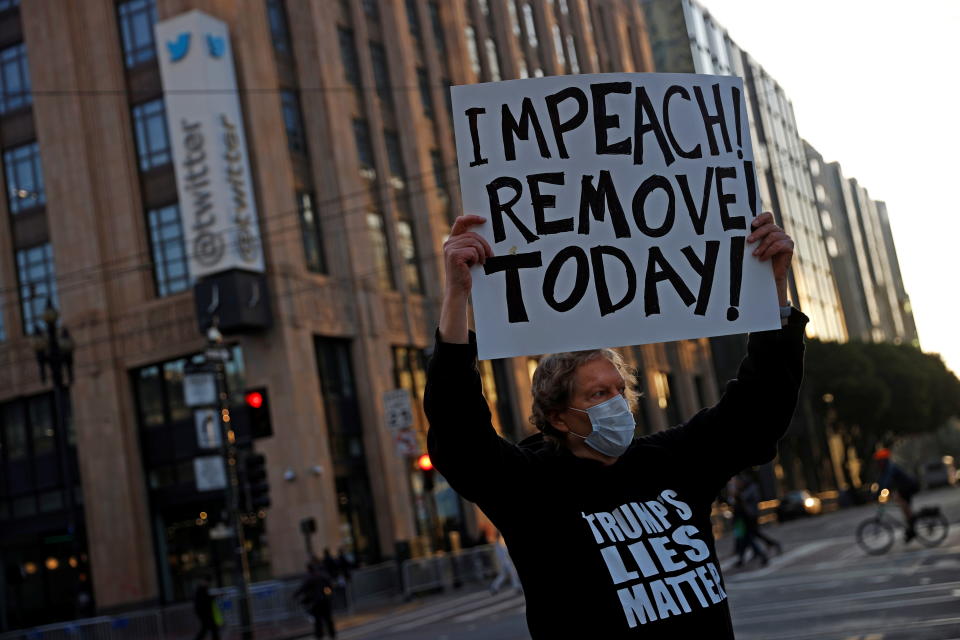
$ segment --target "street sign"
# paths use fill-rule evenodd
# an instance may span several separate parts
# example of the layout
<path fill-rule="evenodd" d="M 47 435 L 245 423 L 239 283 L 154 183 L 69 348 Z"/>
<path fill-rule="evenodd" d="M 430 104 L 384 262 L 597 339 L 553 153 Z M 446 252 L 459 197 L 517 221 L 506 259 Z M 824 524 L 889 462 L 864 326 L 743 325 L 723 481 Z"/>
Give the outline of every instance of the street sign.
<path fill-rule="evenodd" d="M 419 444 L 415 432 L 411 429 L 405 428 L 394 431 L 394 438 L 398 454 L 402 456 L 415 456 L 419 451 Z"/>
<path fill-rule="evenodd" d="M 225 347 L 208 347 L 205 351 L 205 356 L 208 361 L 225 362 L 231 360 L 231 352 L 229 348 Z"/>
<path fill-rule="evenodd" d="M 225 489 L 227 485 L 227 479 L 222 456 L 204 456 L 193 459 L 195 473 L 196 485 L 198 491 L 208 491 Z"/>
<path fill-rule="evenodd" d="M 385 420 L 387 427 L 392 431 L 399 429 L 404 429 L 413 426 L 413 415 L 411 401 L 409 392 L 405 389 L 394 389 L 383 392 L 383 397 Z"/>
<path fill-rule="evenodd" d="M 214 372 L 204 371 L 195 371 L 197 372 L 186 373 L 183 378 L 184 398 L 187 407 L 200 407 L 218 405 L 218 391 L 216 378 Z"/>
<path fill-rule="evenodd" d="M 210 407 L 194 410 L 194 417 L 198 449 L 217 449 L 221 447 L 222 443 L 220 424 L 220 417 L 217 409 Z"/>

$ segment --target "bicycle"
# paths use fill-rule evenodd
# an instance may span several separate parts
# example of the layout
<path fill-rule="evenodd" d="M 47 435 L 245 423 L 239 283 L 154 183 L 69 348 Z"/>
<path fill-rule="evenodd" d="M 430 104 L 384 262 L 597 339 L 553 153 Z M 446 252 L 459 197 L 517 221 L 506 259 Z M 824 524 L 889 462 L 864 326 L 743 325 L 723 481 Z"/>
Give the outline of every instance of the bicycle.
<path fill-rule="evenodd" d="M 881 555 L 889 551 L 895 540 L 895 528 L 906 530 L 905 524 L 899 519 L 886 512 L 886 504 L 880 503 L 874 516 L 860 523 L 856 531 L 856 539 L 859 546 L 869 555 Z M 933 547 L 942 543 L 948 534 L 949 523 L 938 506 L 928 506 L 920 509 L 915 515 L 914 528 L 917 540 L 926 547 Z"/>

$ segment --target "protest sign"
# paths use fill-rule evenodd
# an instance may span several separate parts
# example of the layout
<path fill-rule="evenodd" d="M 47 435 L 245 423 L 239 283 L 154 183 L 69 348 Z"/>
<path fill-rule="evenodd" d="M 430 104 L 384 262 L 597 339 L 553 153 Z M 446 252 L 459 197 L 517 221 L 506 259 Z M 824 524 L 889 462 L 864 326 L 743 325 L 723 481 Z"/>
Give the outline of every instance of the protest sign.
<path fill-rule="evenodd" d="M 761 212 L 741 78 L 722 76 L 636 73 L 563 76 L 460 86 L 452 88 L 453 115 L 464 212 L 484 216 L 487 222 L 476 229 L 491 245 L 496 256 L 473 268 L 473 305 L 480 357 L 484 359 L 722 335 L 780 327 L 778 304 L 770 263 L 753 259 L 745 242 L 752 219 Z"/>

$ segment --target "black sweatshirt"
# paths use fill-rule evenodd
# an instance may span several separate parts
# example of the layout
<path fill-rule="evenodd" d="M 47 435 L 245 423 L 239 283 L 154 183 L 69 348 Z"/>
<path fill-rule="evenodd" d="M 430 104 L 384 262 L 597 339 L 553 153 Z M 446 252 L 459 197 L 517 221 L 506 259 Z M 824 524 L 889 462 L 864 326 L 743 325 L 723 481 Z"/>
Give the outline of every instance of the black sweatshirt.
<path fill-rule="evenodd" d="M 496 435 L 476 367 L 475 335 L 467 345 L 438 342 L 429 366 L 424 405 L 430 424 L 428 443 L 432 463 L 460 495 L 478 505 L 502 533 L 520 577 L 526 597 L 528 627 L 533 639 L 580 638 L 733 638 L 729 609 L 711 532 L 711 504 L 728 479 L 746 467 L 770 462 L 794 412 L 802 374 L 803 330 L 808 318 L 795 309 L 784 329 L 752 334 L 736 379 L 729 382 L 721 400 L 682 425 L 636 439 L 613 466 L 578 457 L 536 435 L 515 446 Z"/>

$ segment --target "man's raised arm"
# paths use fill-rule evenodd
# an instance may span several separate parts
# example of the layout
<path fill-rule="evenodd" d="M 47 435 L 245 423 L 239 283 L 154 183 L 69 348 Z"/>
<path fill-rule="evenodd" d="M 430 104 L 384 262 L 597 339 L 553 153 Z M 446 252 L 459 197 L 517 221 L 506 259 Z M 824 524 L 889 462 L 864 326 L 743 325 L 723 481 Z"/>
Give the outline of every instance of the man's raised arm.
<path fill-rule="evenodd" d="M 470 268 L 493 255 L 489 244 L 478 234 L 468 230 L 472 226 L 483 223 L 485 219 L 479 216 L 467 215 L 458 217 L 444 246 L 444 258 L 446 277 L 445 290 L 435 349 L 428 367 L 424 406 L 429 421 L 428 448 L 433 464 L 456 491 L 469 500 L 483 504 L 485 498 L 494 496 L 510 486 L 525 466 L 525 455 L 514 445 L 500 438 L 492 426 L 491 415 L 482 391 L 480 377 L 476 367 L 477 354 L 475 337 L 467 329 L 467 304 L 472 284 Z"/>

